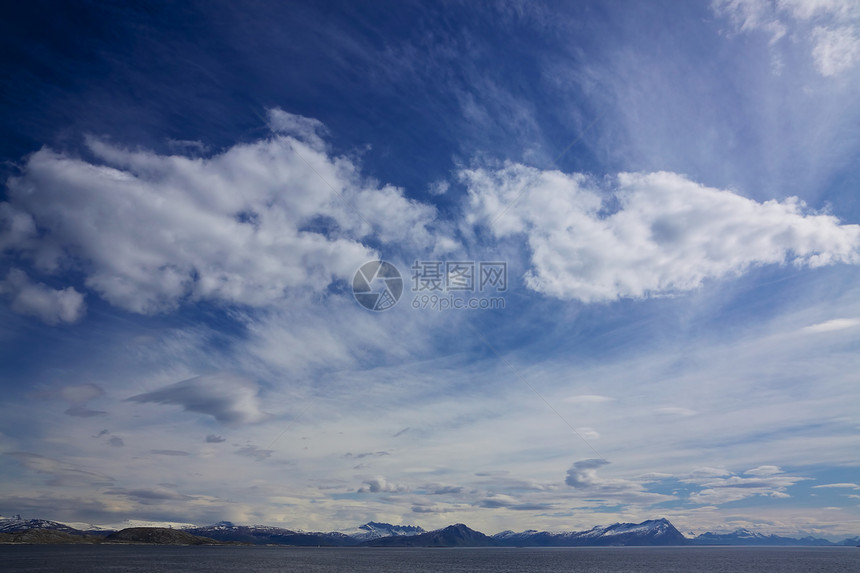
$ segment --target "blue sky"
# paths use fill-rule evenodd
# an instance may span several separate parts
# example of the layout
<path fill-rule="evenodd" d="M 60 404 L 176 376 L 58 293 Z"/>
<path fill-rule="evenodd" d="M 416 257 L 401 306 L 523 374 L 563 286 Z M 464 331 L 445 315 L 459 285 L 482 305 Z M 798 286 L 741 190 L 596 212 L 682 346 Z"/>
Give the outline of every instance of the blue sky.
<path fill-rule="evenodd" d="M 491 534 L 504 529 L 577 529 L 666 516 L 684 532 L 748 528 L 782 534 L 808 533 L 835 539 L 860 532 L 858 348 L 860 344 L 860 163 L 860 12 L 853 1 L 733 1 L 710 2 L 448 3 L 192 3 L 128 8 L 41 2 L 15 5 L 0 24 L 2 188 L 0 192 L 0 512 L 103 525 L 135 520 L 204 524 L 222 519 L 318 530 L 346 529 L 371 519 L 433 528 L 461 521 Z M 505 263 L 506 288 L 415 290 L 416 263 Z M 379 312 L 364 309 L 353 295 L 353 277 L 364 263 L 382 259 L 399 269 L 405 290 L 395 306 Z M 493 307 L 439 310 L 440 302 Z"/>

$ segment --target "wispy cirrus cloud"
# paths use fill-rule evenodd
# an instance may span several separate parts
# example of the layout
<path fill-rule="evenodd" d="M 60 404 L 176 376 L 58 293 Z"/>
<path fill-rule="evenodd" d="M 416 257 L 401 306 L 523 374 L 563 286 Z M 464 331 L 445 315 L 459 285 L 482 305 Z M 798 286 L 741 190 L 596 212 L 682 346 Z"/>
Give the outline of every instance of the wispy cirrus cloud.
<path fill-rule="evenodd" d="M 28 469 L 37 473 L 49 476 L 48 485 L 57 486 L 82 485 L 86 486 L 101 485 L 111 485 L 116 481 L 112 477 L 96 472 L 84 469 L 77 465 L 52 458 L 28 452 L 10 452 L 3 455 L 9 456 Z"/>
<path fill-rule="evenodd" d="M 853 483 L 833 483 L 831 484 L 824 484 L 812 486 L 813 489 L 826 488 L 831 488 L 860 489 L 860 485 Z"/>
<path fill-rule="evenodd" d="M 860 10 L 857 3 L 851 0 L 810 1 L 806 0 L 716 0 L 711 4 L 717 14 L 727 17 L 738 32 L 762 31 L 770 36 L 769 43 L 773 46 L 788 37 L 794 41 L 807 43 L 810 54 L 819 73 L 826 77 L 836 76 L 853 68 L 860 59 Z"/>
<path fill-rule="evenodd" d="M 784 474 L 779 467 L 768 465 L 750 469 L 740 475 L 716 476 L 709 476 L 702 479 L 696 478 L 690 478 L 682 481 L 694 483 L 702 489 L 689 495 L 689 500 L 693 503 L 718 505 L 757 496 L 762 496 L 776 498 L 785 498 L 790 497 L 786 490 L 790 487 L 809 478 Z"/>

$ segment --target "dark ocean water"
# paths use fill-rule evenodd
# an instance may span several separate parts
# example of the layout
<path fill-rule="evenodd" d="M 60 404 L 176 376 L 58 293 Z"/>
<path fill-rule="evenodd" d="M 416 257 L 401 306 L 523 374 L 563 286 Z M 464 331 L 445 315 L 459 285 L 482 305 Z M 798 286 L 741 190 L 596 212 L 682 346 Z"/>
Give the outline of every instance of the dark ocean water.
<path fill-rule="evenodd" d="M 272 571 L 314 573 L 355 572 L 391 573 L 400 572 L 467 572 L 522 573 L 555 572 L 607 573 L 671 572 L 722 573 L 769 572 L 792 573 L 860 573 L 860 548 L 748 548 L 744 547 L 612 548 L 478 548 L 470 549 L 374 548 L 204 547 L 112 546 L 28 546 L 0 545 L 0 571 L 33 572 L 167 572 L 186 571 L 218 573 L 239 571 L 255 573 Z"/>

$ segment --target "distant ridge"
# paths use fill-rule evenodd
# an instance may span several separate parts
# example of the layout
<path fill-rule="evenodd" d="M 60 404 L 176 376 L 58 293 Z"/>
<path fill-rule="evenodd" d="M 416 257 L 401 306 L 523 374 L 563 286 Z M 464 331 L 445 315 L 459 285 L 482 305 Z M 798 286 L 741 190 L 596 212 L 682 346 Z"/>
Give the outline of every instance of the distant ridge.
<path fill-rule="evenodd" d="M 720 545 L 797 546 L 852 546 L 860 544 L 860 537 L 848 538 L 836 543 L 815 537 L 794 538 L 763 534 L 742 529 L 729 533 L 704 533 L 693 538 L 684 537 L 667 519 L 648 520 L 640 523 L 621 523 L 575 532 L 554 532 L 530 530 L 521 532 L 507 531 L 488 536 L 463 524 L 456 524 L 428 532 L 417 526 L 369 522 L 346 532 L 309 532 L 262 525 L 245 526 L 223 521 L 209 526 L 184 528 L 142 527 L 126 528 L 118 532 L 100 529 L 83 531 L 59 522 L 39 519 L 0 518 L 0 543 L 60 544 L 65 543 L 109 543 L 114 542 L 194 545 L 198 544 L 241 543 L 263 545 L 402 547 L 517 547 Z"/>
<path fill-rule="evenodd" d="M 507 531 L 492 536 L 497 545 L 510 546 L 610 546 L 614 545 L 645 546 L 689 545 L 691 541 L 685 537 L 666 519 L 647 520 L 639 524 L 625 523 L 618 523 L 605 527 L 595 527 L 587 531 L 553 533 L 544 531 L 540 532 L 534 530 L 518 533 Z"/>
<path fill-rule="evenodd" d="M 801 538 L 793 538 L 774 535 L 767 535 L 740 528 L 732 532 L 719 534 L 707 532 L 697 536 L 691 542 L 696 545 L 771 546 L 827 546 L 853 544 L 849 538 L 837 544 L 824 539 L 809 536 Z"/>
<path fill-rule="evenodd" d="M 480 532 L 471 529 L 463 524 L 456 524 L 441 529 L 410 536 L 392 536 L 375 539 L 362 543 L 367 546 L 390 547 L 394 546 L 401 547 L 479 547 L 496 545 L 493 539 Z"/>

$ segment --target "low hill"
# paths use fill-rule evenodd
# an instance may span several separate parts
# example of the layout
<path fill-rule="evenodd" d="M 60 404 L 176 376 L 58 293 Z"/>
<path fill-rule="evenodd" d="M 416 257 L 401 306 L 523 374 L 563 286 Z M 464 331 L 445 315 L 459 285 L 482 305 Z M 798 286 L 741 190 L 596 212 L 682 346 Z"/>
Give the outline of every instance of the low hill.
<path fill-rule="evenodd" d="M 124 529 L 111 534 L 104 538 L 106 542 L 140 543 L 168 545 L 219 545 L 223 543 L 210 538 L 191 534 L 184 531 L 165 528 L 149 527 L 134 527 Z"/>
<path fill-rule="evenodd" d="M 8 533 L 0 533 L 0 543 L 35 544 L 90 544 L 103 542 L 103 538 L 99 536 L 72 534 L 64 531 L 41 529 L 32 529 Z"/>

